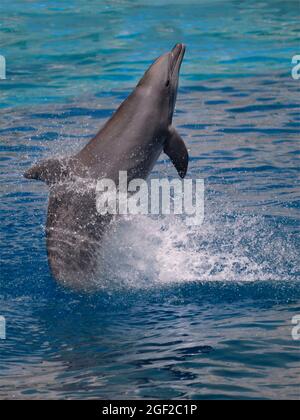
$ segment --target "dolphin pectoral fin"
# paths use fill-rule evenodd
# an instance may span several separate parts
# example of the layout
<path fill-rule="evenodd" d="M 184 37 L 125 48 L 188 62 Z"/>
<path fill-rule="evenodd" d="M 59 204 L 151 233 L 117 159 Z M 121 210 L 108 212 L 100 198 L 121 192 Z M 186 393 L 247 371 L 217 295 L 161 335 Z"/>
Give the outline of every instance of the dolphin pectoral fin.
<path fill-rule="evenodd" d="M 32 167 L 24 173 L 24 177 L 28 179 L 32 179 L 46 182 L 48 184 L 53 184 L 62 180 L 67 177 L 68 172 L 67 165 L 69 159 L 61 159 L 63 160 L 55 159 L 51 159 L 42 161 Z"/>
<path fill-rule="evenodd" d="M 184 142 L 178 133 L 173 127 L 169 131 L 169 136 L 168 136 L 164 147 L 164 151 L 169 157 L 177 170 L 180 177 L 183 178 L 185 177 L 188 169 L 189 155 L 186 146 Z"/>

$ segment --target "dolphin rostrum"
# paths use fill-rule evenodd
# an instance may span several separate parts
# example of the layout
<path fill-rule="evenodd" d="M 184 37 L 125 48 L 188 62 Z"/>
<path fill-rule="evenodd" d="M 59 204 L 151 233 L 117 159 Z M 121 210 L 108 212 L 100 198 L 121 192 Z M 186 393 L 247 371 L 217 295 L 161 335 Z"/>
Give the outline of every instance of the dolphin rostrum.
<path fill-rule="evenodd" d="M 136 178 L 147 179 L 162 151 L 168 155 L 182 178 L 186 176 L 189 158 L 185 144 L 178 133 L 172 125 L 173 116 L 177 95 L 180 69 L 185 52 L 185 45 L 177 44 L 171 52 L 163 55 L 152 64 L 129 97 L 125 100 L 109 120 L 93 139 L 77 154 L 69 158 L 45 160 L 30 169 L 23 175 L 28 179 L 34 179 L 46 182 L 50 188 L 50 193 L 46 231 L 48 260 L 54 277 L 67 285 L 82 287 L 82 279 L 96 275 L 96 260 L 95 255 L 99 246 L 99 242 L 112 217 L 102 216 L 96 211 L 96 194 L 93 182 L 105 178 L 113 179 L 117 186 L 120 171 L 127 172 L 128 182 Z"/>

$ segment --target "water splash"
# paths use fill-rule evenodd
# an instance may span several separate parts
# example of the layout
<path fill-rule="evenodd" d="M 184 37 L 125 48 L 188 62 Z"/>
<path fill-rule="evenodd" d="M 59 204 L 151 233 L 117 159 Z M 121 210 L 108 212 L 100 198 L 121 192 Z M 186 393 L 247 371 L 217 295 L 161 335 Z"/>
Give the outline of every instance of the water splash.
<path fill-rule="evenodd" d="M 297 276 L 297 247 L 293 240 L 278 233 L 276 227 L 263 217 L 238 215 L 234 217 L 224 217 L 222 221 L 218 220 L 216 216 L 211 216 L 201 227 L 193 228 L 187 226 L 183 220 L 174 216 L 165 219 L 143 216 L 135 217 L 131 216 L 114 223 L 105 236 L 99 254 L 99 270 L 98 275 L 94 281 L 94 286 L 101 289 L 147 289 L 181 283 L 196 282 L 234 282 L 238 283 L 260 281 L 295 280 Z M 289 261 L 287 265 L 285 255 L 289 255 Z"/>

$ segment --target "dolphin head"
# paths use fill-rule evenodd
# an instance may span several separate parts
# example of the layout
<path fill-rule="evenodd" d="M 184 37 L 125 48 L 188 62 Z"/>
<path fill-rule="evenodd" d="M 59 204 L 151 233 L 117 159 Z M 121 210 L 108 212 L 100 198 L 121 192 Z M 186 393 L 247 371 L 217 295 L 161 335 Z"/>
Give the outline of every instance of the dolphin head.
<path fill-rule="evenodd" d="M 161 56 L 153 63 L 139 83 L 138 87 L 143 89 L 144 93 L 149 96 L 155 96 L 157 105 L 162 104 L 164 110 L 167 110 L 167 115 L 161 115 L 168 118 L 168 123 L 171 124 L 176 103 L 180 69 L 185 53 L 186 48 L 184 44 L 176 44 L 174 48 L 169 52 Z"/>

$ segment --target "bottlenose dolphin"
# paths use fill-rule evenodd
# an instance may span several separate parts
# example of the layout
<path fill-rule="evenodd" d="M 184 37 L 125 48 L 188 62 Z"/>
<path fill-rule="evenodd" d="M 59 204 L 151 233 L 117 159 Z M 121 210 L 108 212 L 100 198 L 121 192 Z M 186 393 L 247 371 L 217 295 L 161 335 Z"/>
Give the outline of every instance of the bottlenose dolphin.
<path fill-rule="evenodd" d="M 125 100 L 109 120 L 93 139 L 77 154 L 71 157 L 60 159 L 50 159 L 39 163 L 27 171 L 24 175 L 27 179 L 34 179 L 46 182 L 50 188 L 50 193 L 46 231 L 48 260 L 53 274 L 56 279 L 70 286 L 84 288 L 83 279 L 94 276 L 97 266 L 95 255 L 104 232 L 112 217 L 98 215 L 96 207 L 95 181 L 105 178 L 112 179 L 118 186 L 119 171 L 127 171 L 128 182 L 136 178 L 146 180 L 163 150 L 170 158 L 182 179 L 187 172 L 189 158 L 186 146 L 172 124 L 177 95 L 180 69 L 185 53 L 185 45 L 177 44 L 172 51 L 161 56 L 152 64 L 129 97 Z"/>

